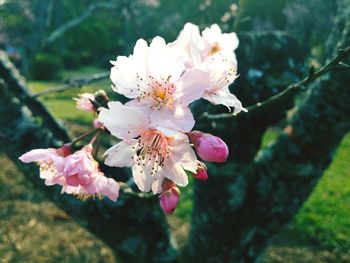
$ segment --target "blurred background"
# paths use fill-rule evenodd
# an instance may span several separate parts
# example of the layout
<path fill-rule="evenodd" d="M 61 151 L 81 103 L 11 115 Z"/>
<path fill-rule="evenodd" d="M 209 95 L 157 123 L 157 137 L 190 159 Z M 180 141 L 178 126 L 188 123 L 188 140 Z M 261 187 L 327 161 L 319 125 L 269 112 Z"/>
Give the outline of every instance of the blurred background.
<path fill-rule="evenodd" d="M 83 0 L 79 1 L 59 0 L 0 0 L 0 48 L 6 51 L 12 61 L 26 78 L 29 86 L 33 93 L 60 86 L 67 80 L 110 71 L 110 61 L 121 55 L 129 55 L 138 37 L 148 40 L 159 34 L 169 42 L 174 41 L 186 22 L 196 23 L 202 29 L 214 23 L 218 23 L 224 32 L 237 31 L 240 38 L 238 53 L 239 74 L 250 81 L 250 85 L 260 90 L 261 99 L 279 91 L 269 90 L 264 93 L 265 87 L 259 84 L 262 78 L 272 86 L 281 87 L 294 81 L 305 75 L 310 65 L 318 65 L 327 55 L 324 49 L 336 12 L 335 0 L 243 0 L 239 1 L 223 0 L 125 0 L 103 1 Z M 118 256 L 113 254 L 109 247 L 83 228 L 32 186 L 0 150 L 0 262 L 118 262 Z M 274 238 L 263 257 L 262 262 L 350 262 L 350 161 L 350 133 L 343 141 L 338 149 L 334 160 L 308 200 L 289 225 Z M 50 111 L 66 125 L 76 135 L 91 128 L 92 116 L 76 109 L 72 97 L 81 92 L 92 92 L 102 88 L 112 97 L 109 78 L 105 78 L 96 82 L 59 93 L 44 95 L 40 97 Z M 185 244 L 188 234 L 192 203 L 192 187 L 182 189 L 181 201 L 174 215 L 167 217 L 168 222 L 180 247 Z M 282 125 L 278 124 L 267 130 L 263 138 L 263 149 L 280 134 Z M 270 35 L 286 34 L 288 41 L 278 45 L 270 45 Z M 249 36 L 254 33 L 265 34 L 267 38 L 254 46 Z M 281 58 L 291 57 L 285 66 L 289 73 L 277 72 Z M 255 100 L 247 98 L 242 94 L 243 105 L 249 105 Z M 255 63 L 260 66 L 251 67 Z"/>

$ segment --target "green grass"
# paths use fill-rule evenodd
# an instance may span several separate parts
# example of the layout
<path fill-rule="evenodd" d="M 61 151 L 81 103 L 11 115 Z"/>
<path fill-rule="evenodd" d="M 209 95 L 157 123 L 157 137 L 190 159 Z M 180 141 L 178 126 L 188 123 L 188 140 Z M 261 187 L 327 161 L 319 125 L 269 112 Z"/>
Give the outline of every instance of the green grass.
<path fill-rule="evenodd" d="M 345 254 L 350 252 L 350 140 L 350 133 L 344 139 L 337 152 L 334 161 L 327 170 L 312 194 L 309 199 L 286 229 L 279 234 L 278 242 L 287 244 L 291 246 L 310 246 L 328 250 L 337 253 L 341 253 Z M 74 89 L 61 93 L 43 96 L 41 99 L 58 118 L 79 124 L 86 125 L 91 125 L 92 115 L 75 109 L 75 105 L 72 97 L 81 92 L 95 91 L 99 89 L 104 89 L 110 92 L 110 80 L 105 80 L 83 88 L 84 89 Z M 173 229 L 178 229 L 180 225 L 185 225 L 183 231 L 179 233 L 180 239 L 184 240 L 184 236 L 188 230 L 188 222 L 190 218 L 190 212 L 192 208 L 192 189 L 191 184 L 187 187 L 181 189 L 181 201 L 173 217 L 169 217 L 169 222 L 174 225 Z M 31 81 L 29 84 L 34 93 L 48 88 L 56 86 L 60 83 L 48 82 Z M 65 78 L 80 76 L 97 72 L 101 72 L 104 70 L 89 67 L 78 71 L 64 73 Z M 269 129 L 266 133 L 263 139 L 263 147 L 266 147 L 278 134 L 277 129 Z M 270 262 L 284 262 L 279 260 Z"/>
<path fill-rule="evenodd" d="M 93 118 L 93 114 L 88 114 L 80 110 L 76 109 L 73 99 L 78 94 L 84 92 L 93 92 L 102 89 L 110 92 L 110 88 L 111 84 L 109 79 L 105 79 L 80 88 L 74 88 L 58 93 L 53 93 L 44 95 L 40 98 L 47 106 L 50 111 L 57 117 L 65 121 L 73 122 L 77 124 L 86 125 L 91 125 Z M 95 67 L 87 67 L 80 70 L 68 71 L 63 72 L 64 79 L 80 77 L 105 71 L 107 70 Z M 33 93 L 36 93 L 48 89 L 60 86 L 63 84 L 56 81 L 30 81 L 29 86 Z"/>
<path fill-rule="evenodd" d="M 297 231 L 301 238 L 306 240 L 315 241 L 321 246 L 343 252 L 350 252 L 350 160 L 349 156 L 350 152 L 350 133 L 344 139 L 336 154 L 333 162 L 326 172 L 307 202 L 304 205 L 294 220 L 291 226 L 292 230 Z"/>
<path fill-rule="evenodd" d="M 306 202 L 292 221 L 277 237 L 275 242 L 277 245 L 281 244 L 289 246 L 302 246 L 309 247 L 313 250 L 329 250 L 333 258 L 336 254 L 339 257 L 326 260 L 325 262 L 349 262 L 350 244 L 350 145 L 350 132 L 343 140 L 334 157 L 334 160 L 325 173 Z M 266 132 L 263 142 L 263 147 L 266 147 L 277 136 L 278 131 L 270 129 Z M 305 260 L 305 262 L 317 262 L 322 259 L 316 259 L 311 256 L 310 261 Z M 288 254 L 288 250 L 283 249 L 280 253 Z M 305 253 L 301 253 L 301 260 L 305 255 Z M 270 262 L 284 262 L 279 260 Z"/>

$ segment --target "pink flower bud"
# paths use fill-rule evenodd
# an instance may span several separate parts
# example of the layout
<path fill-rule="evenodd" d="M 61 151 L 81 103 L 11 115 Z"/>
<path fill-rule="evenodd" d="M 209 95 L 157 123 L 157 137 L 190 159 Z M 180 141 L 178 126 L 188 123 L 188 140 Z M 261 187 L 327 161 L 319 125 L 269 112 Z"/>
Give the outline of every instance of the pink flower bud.
<path fill-rule="evenodd" d="M 180 192 L 176 185 L 172 181 L 165 179 L 163 183 L 163 192 L 159 195 L 160 201 L 160 205 L 164 212 L 168 214 L 172 214 L 175 210 L 177 206 L 180 196 Z"/>
<path fill-rule="evenodd" d="M 197 173 L 196 174 L 192 174 L 193 177 L 199 180 L 203 180 L 204 181 L 208 179 L 208 176 L 207 169 L 205 169 L 201 167 L 200 166 L 197 170 Z"/>
<path fill-rule="evenodd" d="M 216 136 L 198 131 L 194 131 L 188 134 L 191 141 L 194 145 L 196 151 L 200 158 L 205 161 L 221 163 L 226 161 L 227 157 L 228 157 L 229 151 L 227 146 L 223 140 Z"/>
<path fill-rule="evenodd" d="M 98 120 L 99 119 L 95 119 L 94 118 L 93 123 L 94 128 L 102 128 L 103 127 L 103 123 Z"/>
<path fill-rule="evenodd" d="M 78 98 L 74 98 L 74 99 L 76 102 L 76 107 L 84 111 L 90 112 L 94 112 L 96 111 L 95 107 L 92 102 L 93 101 L 95 100 L 95 96 L 93 94 L 89 93 L 83 93 L 78 95 Z"/>

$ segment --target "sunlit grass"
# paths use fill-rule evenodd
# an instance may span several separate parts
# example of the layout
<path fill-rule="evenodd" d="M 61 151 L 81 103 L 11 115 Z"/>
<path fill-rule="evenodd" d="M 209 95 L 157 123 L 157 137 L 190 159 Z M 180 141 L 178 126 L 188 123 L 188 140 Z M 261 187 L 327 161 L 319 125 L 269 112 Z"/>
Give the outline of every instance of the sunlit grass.
<path fill-rule="evenodd" d="M 307 202 L 304 205 L 292 223 L 291 228 L 296 231 L 304 239 L 315 241 L 328 248 L 349 252 L 350 250 L 350 157 L 350 133 L 344 139 L 337 152 L 333 162 L 326 172 Z"/>
<path fill-rule="evenodd" d="M 109 92 L 111 83 L 109 79 L 105 79 L 80 88 L 72 88 L 63 92 L 55 93 L 50 93 L 39 98 L 47 105 L 49 110 L 53 113 L 53 115 L 62 120 L 74 122 L 74 123 L 84 125 L 90 125 L 93 119 L 93 115 L 80 110 L 76 109 L 73 99 L 78 94 L 84 92 L 94 92 L 98 90 L 103 89 Z M 69 71 L 64 71 L 63 73 L 64 79 L 68 79 L 90 75 L 95 73 L 99 73 L 106 70 L 100 68 L 94 67 L 87 67 L 79 70 Z M 32 92 L 35 93 L 48 89 L 61 86 L 64 84 L 56 81 L 52 82 L 44 81 L 30 81 L 29 86 Z"/>
<path fill-rule="evenodd" d="M 307 201 L 284 232 L 280 233 L 287 239 L 292 239 L 296 242 L 308 243 L 314 245 L 344 253 L 350 251 L 350 132 L 343 140 L 336 153 L 334 160 L 323 176 Z M 278 132 L 275 130 L 269 129 L 264 136 L 263 145 L 265 146 L 275 138 Z"/>

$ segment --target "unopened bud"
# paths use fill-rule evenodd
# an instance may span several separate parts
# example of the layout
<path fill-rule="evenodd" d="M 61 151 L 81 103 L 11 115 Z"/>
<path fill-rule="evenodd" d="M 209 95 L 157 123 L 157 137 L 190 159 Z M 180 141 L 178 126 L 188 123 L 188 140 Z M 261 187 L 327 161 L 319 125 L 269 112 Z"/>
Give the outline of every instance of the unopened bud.
<path fill-rule="evenodd" d="M 227 157 L 228 157 L 229 151 L 227 146 L 223 140 L 216 136 L 198 131 L 194 131 L 189 133 L 189 137 L 194 146 L 195 149 L 200 158 L 205 161 L 221 163 L 226 161 Z"/>
<path fill-rule="evenodd" d="M 96 128 L 102 128 L 103 127 L 103 123 L 98 120 L 99 119 L 95 119 L 94 118 L 93 123 L 94 128 L 98 129 Z"/>
<path fill-rule="evenodd" d="M 78 95 L 78 98 L 74 98 L 74 99 L 76 102 L 76 107 L 81 110 L 89 112 L 95 112 L 96 110 L 94 103 L 95 97 L 92 93 L 82 93 Z"/>
<path fill-rule="evenodd" d="M 195 179 L 202 180 L 206 180 L 208 179 L 207 168 L 204 163 L 199 162 L 197 170 L 196 173 L 197 174 L 192 174 L 192 175 Z"/>
<path fill-rule="evenodd" d="M 163 186 L 163 190 L 159 197 L 160 199 L 160 205 L 163 211 L 168 214 L 172 214 L 175 210 L 177 206 L 180 196 L 180 192 L 175 183 L 167 179 L 164 179 Z"/>

